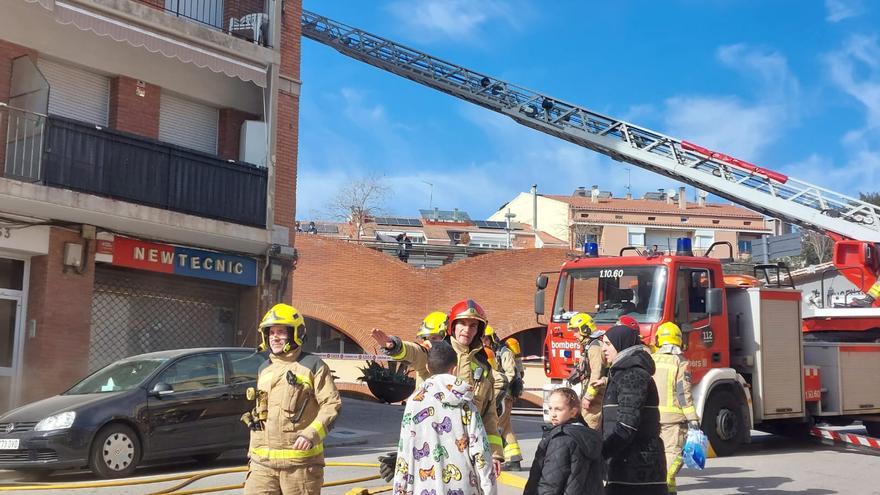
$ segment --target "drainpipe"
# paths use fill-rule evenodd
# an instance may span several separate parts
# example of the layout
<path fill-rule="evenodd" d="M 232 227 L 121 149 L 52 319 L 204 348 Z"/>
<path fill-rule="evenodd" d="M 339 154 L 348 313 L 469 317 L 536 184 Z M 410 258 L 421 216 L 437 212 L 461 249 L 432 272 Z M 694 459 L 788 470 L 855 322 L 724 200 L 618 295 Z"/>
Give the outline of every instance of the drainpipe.
<path fill-rule="evenodd" d="M 531 188 L 533 212 L 532 221 L 532 227 L 535 232 L 537 232 L 537 184 L 533 184 Z"/>

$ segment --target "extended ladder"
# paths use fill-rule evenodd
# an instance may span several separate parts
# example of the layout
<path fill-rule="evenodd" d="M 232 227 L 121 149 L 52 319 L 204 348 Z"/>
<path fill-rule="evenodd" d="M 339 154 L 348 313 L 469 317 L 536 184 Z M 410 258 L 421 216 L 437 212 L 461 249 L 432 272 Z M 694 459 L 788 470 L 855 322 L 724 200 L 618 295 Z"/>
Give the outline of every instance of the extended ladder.
<path fill-rule="evenodd" d="M 880 208 L 866 202 L 762 168 L 741 160 L 613 118 L 442 60 L 364 31 L 304 10 L 301 19 L 302 35 L 331 47 L 350 57 L 508 116 L 521 124 L 604 154 L 618 161 L 626 162 L 693 186 L 770 216 L 814 230 L 834 233 L 851 239 L 880 242 Z"/>

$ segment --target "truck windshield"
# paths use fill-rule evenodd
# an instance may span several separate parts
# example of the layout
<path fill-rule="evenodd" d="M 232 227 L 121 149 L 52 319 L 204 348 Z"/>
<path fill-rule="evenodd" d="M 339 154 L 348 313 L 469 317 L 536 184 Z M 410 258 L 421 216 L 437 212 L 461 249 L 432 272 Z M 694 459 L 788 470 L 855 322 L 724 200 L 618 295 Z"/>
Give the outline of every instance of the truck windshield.
<path fill-rule="evenodd" d="M 565 322 L 578 312 L 586 312 L 591 314 L 597 323 L 614 323 L 621 315 L 629 315 L 641 323 L 656 323 L 662 318 L 665 297 L 667 270 L 665 266 L 629 266 L 617 268 L 605 267 L 573 269 L 562 272 L 554 304 L 553 321 Z"/>
<path fill-rule="evenodd" d="M 151 359 L 128 359 L 115 362 L 99 370 L 81 381 L 68 390 L 64 395 L 72 395 L 114 392 L 129 390 L 139 385 L 159 366 L 169 358 L 153 358 Z"/>

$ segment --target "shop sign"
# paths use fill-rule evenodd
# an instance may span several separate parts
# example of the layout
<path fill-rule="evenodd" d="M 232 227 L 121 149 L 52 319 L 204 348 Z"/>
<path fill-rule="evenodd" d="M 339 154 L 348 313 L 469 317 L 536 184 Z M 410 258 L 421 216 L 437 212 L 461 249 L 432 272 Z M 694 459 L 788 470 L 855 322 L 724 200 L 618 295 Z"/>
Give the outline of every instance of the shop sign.
<path fill-rule="evenodd" d="M 117 236 L 113 242 L 113 251 L 112 264 L 131 268 L 193 277 L 251 286 L 255 286 L 257 278 L 256 260 L 251 258 L 197 249 L 149 242 Z"/>

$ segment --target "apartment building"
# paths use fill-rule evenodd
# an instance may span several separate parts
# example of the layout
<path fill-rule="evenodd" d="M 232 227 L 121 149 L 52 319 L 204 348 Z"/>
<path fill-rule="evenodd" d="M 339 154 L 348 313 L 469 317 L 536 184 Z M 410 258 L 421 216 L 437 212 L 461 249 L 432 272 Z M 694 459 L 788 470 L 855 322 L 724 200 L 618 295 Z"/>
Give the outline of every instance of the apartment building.
<path fill-rule="evenodd" d="M 7 0 L 0 16 L 0 130 L 7 139 L 0 140 L 0 317 L 0 410 L 62 391 L 88 372 L 127 355 L 170 348 L 241 344 L 250 340 L 261 310 L 274 302 L 290 300 L 289 276 L 295 257 L 293 247 L 299 80 L 301 2 L 297 0 Z"/>
<path fill-rule="evenodd" d="M 491 216 L 488 220 L 500 220 L 508 211 L 516 214 L 519 220 L 530 223 L 536 218 L 538 228 L 564 240 L 572 249 L 580 250 L 585 242 L 598 242 L 600 255 L 618 255 L 621 249 L 628 246 L 670 252 L 675 252 L 677 238 L 690 238 L 696 254 L 704 253 L 714 242 L 730 243 L 733 253 L 725 247 L 714 249 L 711 256 L 736 259 L 751 253 L 751 243 L 766 235 L 774 235 L 774 226 L 761 215 L 739 206 L 706 202 L 705 194 L 699 193 L 695 201 L 687 201 L 685 188 L 646 193 L 642 198 L 614 197 L 612 193 L 594 186 L 589 190 L 582 186 L 569 195 L 541 195 L 534 193 L 521 193 Z"/>

